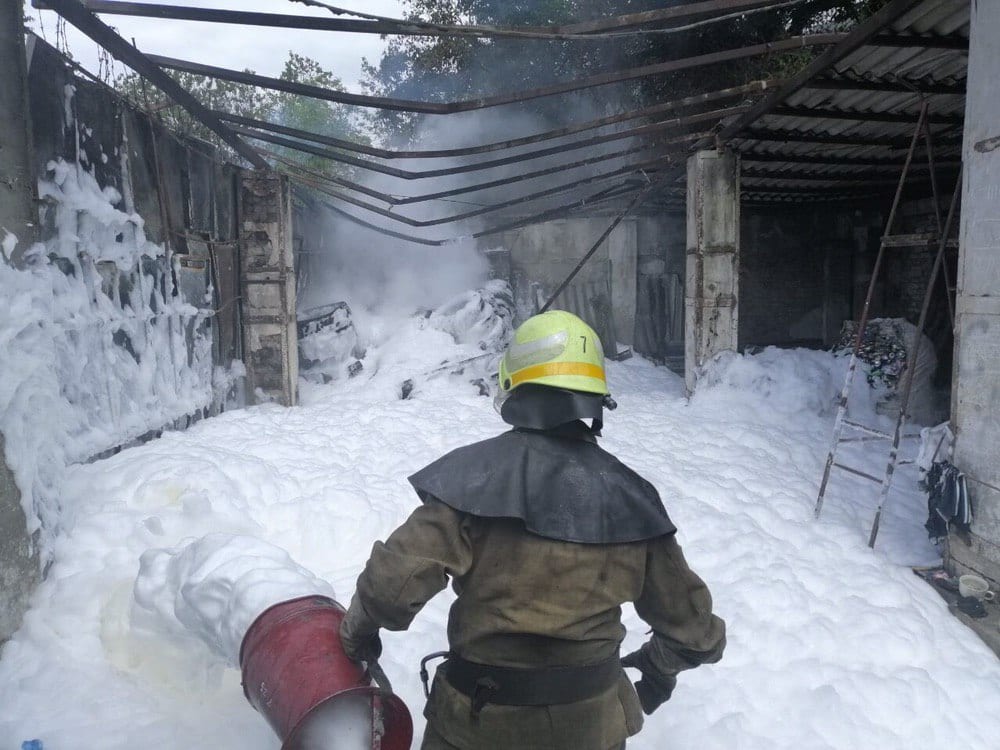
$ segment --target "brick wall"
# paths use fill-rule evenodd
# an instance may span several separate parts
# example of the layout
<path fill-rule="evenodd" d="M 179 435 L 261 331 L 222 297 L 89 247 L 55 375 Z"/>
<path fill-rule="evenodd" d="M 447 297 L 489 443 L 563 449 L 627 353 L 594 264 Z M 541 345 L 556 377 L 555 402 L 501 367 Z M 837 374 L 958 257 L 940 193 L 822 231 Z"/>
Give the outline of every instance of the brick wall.
<path fill-rule="evenodd" d="M 784 206 L 780 207 L 744 206 L 741 230 L 739 337 L 741 348 L 750 345 L 797 345 L 818 346 L 833 340 L 840 328 L 842 321 L 850 316 L 852 300 L 852 259 L 857 245 L 852 226 L 861 219 L 848 209 L 836 207 Z"/>

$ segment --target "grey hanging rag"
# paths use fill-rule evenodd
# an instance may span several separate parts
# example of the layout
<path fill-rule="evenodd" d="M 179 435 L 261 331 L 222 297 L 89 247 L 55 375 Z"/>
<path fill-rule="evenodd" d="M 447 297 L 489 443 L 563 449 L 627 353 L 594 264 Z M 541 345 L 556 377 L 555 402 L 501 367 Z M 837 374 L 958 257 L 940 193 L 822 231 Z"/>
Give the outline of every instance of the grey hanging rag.
<path fill-rule="evenodd" d="M 965 475 L 948 461 L 933 463 L 925 477 L 923 484 L 928 494 L 928 519 L 925 526 L 931 539 L 939 540 L 947 536 L 951 525 L 966 534 L 970 532 L 970 526 L 973 516 L 969 499 Z"/>

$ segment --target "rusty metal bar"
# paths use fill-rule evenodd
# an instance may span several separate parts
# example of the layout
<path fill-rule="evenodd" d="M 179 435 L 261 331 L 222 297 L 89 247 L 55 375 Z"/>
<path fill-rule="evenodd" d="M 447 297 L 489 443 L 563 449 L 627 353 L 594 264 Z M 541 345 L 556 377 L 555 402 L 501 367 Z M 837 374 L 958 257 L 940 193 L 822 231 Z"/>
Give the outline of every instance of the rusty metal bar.
<path fill-rule="evenodd" d="M 499 179 L 411 197 L 400 197 L 379 192 L 339 177 L 314 171 L 299 163 L 267 150 L 263 152 L 287 165 L 310 172 L 314 177 L 328 181 L 340 187 L 356 190 L 394 206 L 398 206 L 451 198 L 460 195 L 509 185 L 579 167 L 592 165 L 611 158 L 617 158 L 625 152 L 619 152 L 610 156 L 602 155 L 530 172 L 526 172 Z M 687 148 L 663 149 L 665 145 L 684 144 L 701 137 L 704 133 L 695 133 L 661 142 L 654 147 L 632 149 L 628 151 L 641 151 L 656 148 L 660 151 L 658 158 L 668 157 L 673 154 L 686 153 Z"/>
<path fill-rule="evenodd" d="M 917 4 L 921 0 L 892 0 L 860 24 L 836 45 L 819 56 L 772 93 L 756 104 L 752 109 L 723 128 L 716 137 L 717 146 L 721 147 L 803 87 L 810 81 L 870 41 L 874 36 Z"/>
<path fill-rule="evenodd" d="M 902 137 L 877 137 L 822 133 L 814 133 L 806 131 L 771 129 L 744 129 L 737 138 L 760 141 L 794 142 L 866 146 L 876 147 L 881 146 L 901 150 L 906 148 L 906 140 Z M 944 142 L 954 144 L 961 143 L 960 138 L 940 139 Z"/>
<path fill-rule="evenodd" d="M 520 174 L 492 181 L 399 200 L 395 205 L 403 205 L 431 200 L 445 199 L 480 190 L 514 184 L 523 181 L 598 162 L 603 157 L 592 157 L 567 165 L 562 165 Z M 660 156 L 667 156 L 675 154 L 687 153 L 691 142 L 704 136 L 705 132 L 699 132 L 661 141 L 656 144 Z M 675 149 L 665 148 L 671 145 L 678 145 L 683 147 Z"/>
<path fill-rule="evenodd" d="M 564 206 L 548 210 L 517 220 L 486 229 L 467 236 L 471 239 L 475 239 L 545 221 L 563 217 L 580 208 L 589 206 L 632 195 L 639 189 L 610 193 L 603 190 Z M 341 208 L 327 201 L 321 201 L 326 207 L 354 223 L 395 238 L 430 246 L 442 246 L 453 242 L 466 236 L 441 240 L 420 238 L 387 229 L 352 215 Z M 321 193 L 330 194 L 321 188 L 313 188 Z"/>
<path fill-rule="evenodd" d="M 675 20 L 699 14 L 704 14 L 777 4 L 772 0 L 705 0 L 666 8 L 618 16 L 611 18 L 594 20 L 553 27 L 562 33 L 589 34 L 614 29 L 618 29 Z"/>
<path fill-rule="evenodd" d="M 238 126 L 233 128 L 236 133 L 255 139 L 272 143 L 341 163 L 407 180 L 421 179 L 454 175 L 514 164 L 543 157 L 557 155 L 580 149 L 612 142 L 651 134 L 708 120 L 718 120 L 722 113 L 743 108 L 732 108 L 728 110 L 719 110 L 681 118 L 676 118 L 591 138 L 505 157 L 453 167 L 419 171 L 406 170 L 352 157 L 333 150 Z M 634 153 L 639 150 L 654 148 L 657 144 L 645 144 L 636 147 L 591 158 L 598 160 Z"/>
<path fill-rule="evenodd" d="M 856 182 L 861 181 L 868 185 L 875 184 L 897 184 L 898 180 L 894 179 L 888 180 L 884 173 L 874 173 L 866 171 L 848 172 L 821 172 L 787 169 L 772 171 L 765 169 L 744 166 L 742 176 L 751 179 L 784 180 L 819 182 Z M 919 180 L 910 179 L 910 183 L 917 182 L 926 183 L 929 177 L 925 176 Z"/>
<path fill-rule="evenodd" d="M 848 90 L 931 95 L 964 96 L 966 92 L 965 81 L 956 84 L 936 83 L 930 83 L 919 80 L 908 80 L 894 75 L 891 80 L 869 79 L 862 79 L 850 77 L 827 77 L 814 79 L 804 84 L 802 88 L 825 90 Z"/>
<path fill-rule="evenodd" d="M 145 55 L 126 41 L 76 0 L 47 0 L 47 6 L 113 55 L 159 88 L 181 106 L 198 121 L 218 136 L 257 169 L 269 169 L 268 164 L 254 149 L 235 134 L 231 128 L 223 123 L 207 108 L 156 65 Z"/>
<path fill-rule="evenodd" d="M 913 132 L 905 163 L 900 175 L 897 188 L 890 209 L 872 271 L 865 299 L 859 319 L 847 372 L 838 402 L 838 408 L 830 450 L 825 463 L 814 512 L 816 517 L 820 516 L 843 428 L 847 415 L 848 401 L 854 377 L 860 360 L 859 356 L 868 322 L 880 270 L 886 253 L 885 236 L 891 235 L 911 164 L 916 150 L 928 109 L 928 105 L 925 100 L 921 105 L 919 120 Z"/>
<path fill-rule="evenodd" d="M 872 196 L 883 195 L 887 192 L 870 189 L 864 190 L 865 185 L 858 185 L 856 189 L 852 189 L 848 186 L 831 186 L 825 189 L 818 187 L 790 187 L 768 186 L 753 186 L 749 185 L 741 188 L 741 194 L 748 195 L 791 195 L 820 197 L 825 196 Z"/>
<path fill-rule="evenodd" d="M 783 163 L 825 165 L 837 167 L 868 167 L 884 169 L 895 169 L 905 164 L 905 159 L 844 157 L 830 156 L 815 156 L 802 154 L 762 153 L 751 151 L 741 151 L 741 159 L 742 163 Z M 949 161 L 947 162 L 938 162 L 938 166 L 959 167 L 961 161 Z M 911 169 L 927 169 L 927 164 L 912 164 Z"/>
<path fill-rule="evenodd" d="M 637 29 L 640 25 L 738 9 L 769 10 L 768 6 L 781 7 L 789 3 L 772 0 L 712 0 L 645 13 L 622 16 L 581 24 L 545 27 L 512 27 L 477 25 L 450 25 L 358 14 L 363 16 L 363 20 L 185 7 L 175 5 L 101 0 L 82 0 L 82 4 L 90 11 L 104 14 L 280 28 L 407 36 L 460 36 L 482 38 L 509 38 L 527 40 L 549 40 L 593 41 L 614 37 L 667 33 L 676 30 L 671 28 Z M 50 0 L 33 0 L 33 6 L 42 9 L 52 8 Z M 729 16 L 709 18 L 699 23 L 725 21 Z M 305 3 L 325 7 L 333 9 L 323 4 Z"/>
<path fill-rule="evenodd" d="M 437 103 L 355 94 L 244 72 L 161 56 L 149 56 L 150 60 L 163 67 L 224 80 L 350 105 L 427 114 L 447 114 L 484 109 L 582 90 L 656 75 L 757 56 L 813 47 L 837 44 L 845 38 L 845 34 L 817 34 L 794 37 L 779 41 L 720 51 L 623 70 L 609 72 L 519 92 L 459 101 Z"/>
<path fill-rule="evenodd" d="M 496 226 L 473 234 L 472 237 L 476 239 L 483 237 L 566 216 L 576 210 L 597 204 L 630 196 L 644 188 L 635 188 L 616 192 L 600 191 L 591 196 L 579 200 L 568 205 L 539 213 L 529 217 Z"/>
<path fill-rule="evenodd" d="M 639 204 L 655 183 L 649 182 L 615 218 L 585 254 L 539 310 L 540 314 L 546 312 L 558 297 L 568 286 L 613 231 L 635 207 Z"/>
<path fill-rule="evenodd" d="M 889 460 L 883 480 L 878 504 L 869 539 L 869 547 L 873 549 L 878 533 L 883 509 L 886 502 L 895 468 L 900 442 L 906 419 L 908 406 L 914 378 L 915 366 L 922 346 L 923 334 L 938 273 L 944 262 L 947 239 L 958 207 L 962 190 L 960 178 L 953 193 L 946 221 L 941 232 L 938 249 L 925 292 L 914 336 L 914 345 L 908 355 L 899 412 L 893 436 Z"/>
<path fill-rule="evenodd" d="M 775 116 L 814 119 L 827 119 L 863 122 L 894 123 L 914 125 L 917 121 L 919 113 L 909 113 L 868 112 L 823 108 L 780 106 L 773 109 L 767 116 Z M 932 115 L 927 118 L 928 124 L 947 125 L 961 125 L 965 122 L 963 116 L 941 115 Z"/>
<path fill-rule="evenodd" d="M 313 180 L 302 175 L 294 175 L 295 179 L 302 183 L 331 197 L 374 214 L 413 228 L 423 228 L 458 222 L 478 217 L 488 213 L 525 202 L 520 198 L 468 212 L 447 217 L 423 221 L 413 219 L 391 211 L 327 188 L 318 180 Z M 617 186 L 623 188 L 628 187 L 630 183 L 626 180 Z M 548 195 L 554 191 L 546 191 Z"/>
<path fill-rule="evenodd" d="M 866 46 L 950 50 L 962 52 L 969 50 L 969 38 L 956 35 L 940 35 L 900 34 L 880 34 L 871 39 Z"/>
<path fill-rule="evenodd" d="M 219 119 L 258 130 L 276 133 L 382 159 L 407 159 L 455 157 L 482 154 L 537 143 L 635 119 L 650 117 L 678 109 L 765 91 L 775 86 L 777 82 L 773 80 L 759 80 L 744 85 L 704 93 L 662 103 L 642 109 L 592 120 L 579 124 L 547 131 L 533 135 L 471 147 L 430 150 L 389 150 L 310 132 L 273 123 L 214 110 Z"/>
<path fill-rule="evenodd" d="M 335 197 L 347 203 L 412 227 L 430 227 L 470 219 L 510 207 L 547 198 L 573 189 L 577 187 L 633 174 L 638 174 L 664 165 L 664 159 L 658 158 L 652 160 L 614 170 L 610 172 L 590 177 L 527 194 L 458 214 L 429 220 L 418 220 L 396 213 L 390 208 L 382 208 L 340 193 L 327 192 L 331 197 Z M 312 178 L 313 187 L 322 187 L 323 177 Z M 311 179 L 300 174 L 295 176 L 302 182 Z M 299 170 L 304 173 L 310 170 Z"/>
<path fill-rule="evenodd" d="M 937 171 L 935 167 L 935 158 L 933 136 L 925 120 L 924 127 L 924 134 L 932 193 L 935 211 L 936 224 L 939 235 L 943 232 L 940 200 L 937 179 Z M 949 276 L 947 258 L 942 265 L 942 281 L 944 288 L 947 310 L 951 327 L 953 334 L 955 329 L 955 311 L 951 291 L 951 282 Z M 961 190 L 961 185 L 956 185 L 955 191 Z"/>

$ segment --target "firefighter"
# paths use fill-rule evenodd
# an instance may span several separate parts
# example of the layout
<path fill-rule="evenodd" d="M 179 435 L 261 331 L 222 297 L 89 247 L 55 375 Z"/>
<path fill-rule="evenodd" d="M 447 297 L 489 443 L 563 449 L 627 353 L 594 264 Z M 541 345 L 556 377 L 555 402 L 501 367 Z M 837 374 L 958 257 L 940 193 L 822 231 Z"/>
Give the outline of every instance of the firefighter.
<path fill-rule="evenodd" d="M 500 363 L 497 408 L 512 430 L 449 453 L 409 478 L 422 503 L 384 543 L 376 542 L 341 627 L 341 641 L 349 658 L 372 662 L 380 652 L 379 629 L 405 630 L 426 602 L 451 582 L 457 597 L 448 615 L 448 657 L 437 670 L 425 712 L 427 723 L 422 748 L 434 750 L 605 750 L 624 747 L 626 738 L 640 731 L 644 717 L 670 698 L 680 671 L 720 660 L 725 643 L 725 623 L 712 613 L 711 596 L 705 584 L 688 566 L 675 537 L 675 529 L 653 485 L 597 445 L 605 408 L 614 408 L 606 383 L 601 341 L 590 327 L 569 312 L 551 311 L 530 318 L 518 328 Z M 621 605 L 632 601 L 639 616 L 651 627 L 651 636 L 639 650 L 620 658 L 619 649 L 626 632 L 621 620 Z M 641 677 L 633 687 L 622 666 L 638 669 Z"/>

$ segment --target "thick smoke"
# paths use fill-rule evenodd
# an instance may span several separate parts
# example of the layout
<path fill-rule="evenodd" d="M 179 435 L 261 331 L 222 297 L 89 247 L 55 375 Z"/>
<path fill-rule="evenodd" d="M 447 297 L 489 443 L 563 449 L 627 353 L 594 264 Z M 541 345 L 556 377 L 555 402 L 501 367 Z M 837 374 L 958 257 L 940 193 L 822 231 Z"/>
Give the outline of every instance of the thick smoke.
<path fill-rule="evenodd" d="M 307 243 L 300 266 L 306 270 L 300 288 L 300 309 L 344 300 L 355 310 L 386 314 L 405 314 L 435 306 L 464 291 L 484 284 L 490 270 L 483 251 L 501 246 L 504 236 L 472 237 L 477 232 L 532 216 L 617 184 L 622 177 L 583 184 L 572 189 L 463 220 L 417 228 L 330 198 L 330 203 L 357 218 L 395 232 L 430 240 L 448 240 L 443 246 L 427 246 L 382 234 L 350 221 L 341 214 L 320 205 L 306 214 L 313 227 L 314 241 Z M 489 188 L 479 189 L 446 198 L 393 207 L 372 197 L 363 200 L 419 222 L 462 214 L 587 178 L 596 177 L 649 156 L 640 152 Z M 351 179 L 388 195 L 406 197 L 448 191 L 513 177 L 624 150 L 635 145 L 632 139 L 626 138 L 515 163 L 453 175 L 409 180 L 357 169 Z M 560 126 L 510 107 L 425 118 L 410 149 L 451 149 L 492 143 L 532 135 Z M 447 169 L 555 147 L 613 131 L 604 128 L 566 137 L 479 155 L 449 158 L 376 160 L 386 165 L 414 172 Z M 565 123 L 577 123 L 611 114 L 581 99 L 566 113 Z"/>

